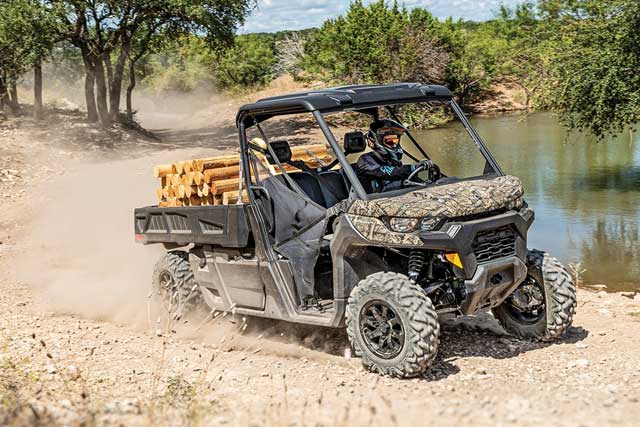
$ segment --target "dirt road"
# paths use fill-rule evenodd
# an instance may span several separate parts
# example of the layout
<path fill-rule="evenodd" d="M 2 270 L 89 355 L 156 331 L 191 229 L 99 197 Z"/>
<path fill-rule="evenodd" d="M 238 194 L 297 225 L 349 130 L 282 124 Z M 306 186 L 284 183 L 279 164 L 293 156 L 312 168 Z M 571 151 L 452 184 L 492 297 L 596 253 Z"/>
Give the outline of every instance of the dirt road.
<path fill-rule="evenodd" d="M 562 341 L 551 345 L 520 342 L 507 336 L 490 316 L 461 320 L 443 319 L 440 353 L 426 377 L 407 381 L 385 378 L 363 371 L 358 360 L 349 358 L 348 342 L 342 331 L 308 329 L 282 323 L 224 316 L 203 324 L 199 318 L 170 324 L 155 312 L 148 299 L 150 270 L 159 249 L 134 245 L 130 218 L 133 207 L 152 202 L 154 184 L 149 166 L 159 161 L 198 154 L 202 147 L 164 153 L 162 144 L 143 144 L 146 157 L 140 158 L 134 140 L 112 148 L 90 143 L 90 151 L 53 136 L 57 130 L 24 122 L 16 129 L 0 124 L 0 170 L 11 170 L 0 177 L 0 425 L 250 425 L 254 426 L 411 425 L 564 425 L 569 426 L 636 425 L 640 415 L 640 298 L 581 290 L 574 325 Z M 176 135 L 170 148 L 179 148 L 182 143 Z"/>

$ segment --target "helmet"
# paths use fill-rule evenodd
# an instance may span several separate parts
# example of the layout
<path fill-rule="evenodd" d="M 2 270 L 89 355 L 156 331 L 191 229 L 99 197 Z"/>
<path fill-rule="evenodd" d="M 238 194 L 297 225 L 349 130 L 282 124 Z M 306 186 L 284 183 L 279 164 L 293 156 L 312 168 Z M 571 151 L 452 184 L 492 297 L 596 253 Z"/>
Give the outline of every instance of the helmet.
<path fill-rule="evenodd" d="M 400 145 L 400 138 L 406 130 L 404 126 L 397 122 L 389 119 L 380 119 L 371 123 L 367 135 L 369 146 L 380 156 L 384 159 L 393 163 L 399 164 L 403 155 L 403 151 Z"/>

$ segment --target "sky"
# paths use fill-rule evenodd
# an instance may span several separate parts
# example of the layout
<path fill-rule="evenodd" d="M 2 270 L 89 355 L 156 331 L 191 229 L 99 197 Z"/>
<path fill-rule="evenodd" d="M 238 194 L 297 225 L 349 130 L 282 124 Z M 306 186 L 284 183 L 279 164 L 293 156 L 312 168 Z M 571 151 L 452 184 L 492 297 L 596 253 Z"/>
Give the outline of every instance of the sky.
<path fill-rule="evenodd" d="M 319 27 L 324 20 L 343 14 L 347 10 L 350 0 L 258 0 L 258 8 L 248 17 L 245 26 L 241 29 L 240 33 L 267 32 L 273 32 L 283 30 L 296 30 L 313 27 Z M 483 21 L 493 18 L 501 3 L 511 7 L 523 0 L 405 0 L 404 5 L 409 8 L 418 7 L 425 8 L 438 18 L 446 18 L 450 16 L 456 19 L 461 18 L 467 20 Z M 364 0 L 365 4 L 376 0 Z"/>

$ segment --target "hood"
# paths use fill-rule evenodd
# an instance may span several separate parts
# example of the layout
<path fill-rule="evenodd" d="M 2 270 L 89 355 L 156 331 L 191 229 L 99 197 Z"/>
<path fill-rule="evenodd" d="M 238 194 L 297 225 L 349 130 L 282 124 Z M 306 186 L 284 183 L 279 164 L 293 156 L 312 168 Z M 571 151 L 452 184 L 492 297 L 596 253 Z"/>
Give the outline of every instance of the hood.
<path fill-rule="evenodd" d="M 519 178 L 512 176 L 502 176 L 491 179 L 484 179 L 465 181 L 435 186 L 414 191 L 398 196 L 365 201 L 356 199 L 347 212 L 351 214 L 380 218 L 385 216 L 392 217 L 420 218 L 425 217 L 452 218 L 483 213 L 503 209 L 521 208 L 524 191 L 522 184 Z"/>

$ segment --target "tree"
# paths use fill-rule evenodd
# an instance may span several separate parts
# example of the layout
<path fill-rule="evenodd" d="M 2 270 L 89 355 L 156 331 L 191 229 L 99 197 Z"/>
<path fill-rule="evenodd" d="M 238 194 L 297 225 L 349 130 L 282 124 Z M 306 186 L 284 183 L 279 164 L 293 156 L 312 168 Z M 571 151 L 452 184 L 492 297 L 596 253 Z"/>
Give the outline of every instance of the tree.
<path fill-rule="evenodd" d="M 262 85 L 267 83 L 272 80 L 274 67 L 276 63 L 275 50 L 275 41 L 272 36 L 261 34 L 249 34 L 236 37 L 234 46 L 228 50 L 220 57 L 214 73 L 214 77 L 220 86 L 226 88 L 232 87 Z"/>
<path fill-rule="evenodd" d="M 640 121 L 640 14 L 640 2 L 633 0 L 543 0 L 540 4 L 540 9 L 547 26 L 547 34 L 554 42 L 550 73 L 556 84 L 552 105 L 561 112 L 561 119 L 567 127 L 591 132 L 600 138 L 608 133 L 620 133 L 624 128 Z"/>
<path fill-rule="evenodd" d="M 398 7 L 397 1 L 388 7 L 384 1 L 380 0 L 365 6 L 362 1 L 358 0 L 351 3 L 346 15 L 325 22 L 320 30 L 307 45 L 305 68 L 327 80 L 338 81 L 342 83 L 389 82 L 411 79 L 426 82 L 437 82 L 443 80 L 447 59 L 446 53 L 436 41 L 433 35 L 436 21 L 427 11 L 420 9 L 409 13 L 407 9 Z"/>
<path fill-rule="evenodd" d="M 446 72 L 446 83 L 457 96 L 459 104 L 464 105 L 468 98 L 478 94 L 492 83 L 498 75 L 501 54 L 505 51 L 507 44 L 503 38 L 497 37 L 491 26 L 478 24 L 470 25 L 462 21 L 454 22 L 451 18 L 440 24 L 438 35 L 439 41 L 450 54 Z"/>
<path fill-rule="evenodd" d="M 549 85 L 549 56 L 548 52 L 549 44 L 548 37 L 542 29 L 542 24 L 537 15 L 535 5 L 529 2 L 518 4 L 513 10 L 502 5 L 497 19 L 484 24 L 489 30 L 488 36 L 496 40 L 501 38 L 504 49 L 499 52 L 496 59 L 496 79 L 519 86 L 525 94 L 525 99 L 524 103 L 527 110 L 533 109 L 533 103 L 546 105 L 540 94 Z"/>
<path fill-rule="evenodd" d="M 290 35 L 285 36 L 285 38 L 276 42 L 275 46 L 276 62 L 274 68 L 274 72 L 279 75 L 284 74 L 291 74 L 295 78 L 303 71 L 302 62 L 304 61 L 305 53 L 305 42 L 302 36 L 299 32 L 295 32 Z"/>
<path fill-rule="evenodd" d="M 61 24 L 63 36 L 81 50 L 86 71 L 85 90 L 89 119 L 94 121 L 98 118 L 105 126 L 119 119 L 122 86 L 128 60 L 143 56 L 151 44 L 141 42 L 163 32 L 175 36 L 179 34 L 198 34 L 206 38 L 212 46 L 221 47 L 229 45 L 233 40 L 233 34 L 255 4 L 255 0 L 129 0 L 125 2 L 109 0 L 45 0 Z M 135 54 L 131 54 L 132 49 L 136 50 Z"/>
<path fill-rule="evenodd" d="M 36 0 L 0 0 L 0 109 L 3 97 L 15 113 L 19 108 L 16 85 L 20 77 L 31 67 L 34 71 L 34 113 L 37 119 L 42 117 L 42 63 L 49 55 L 55 42 L 55 23 L 42 3 Z"/>

